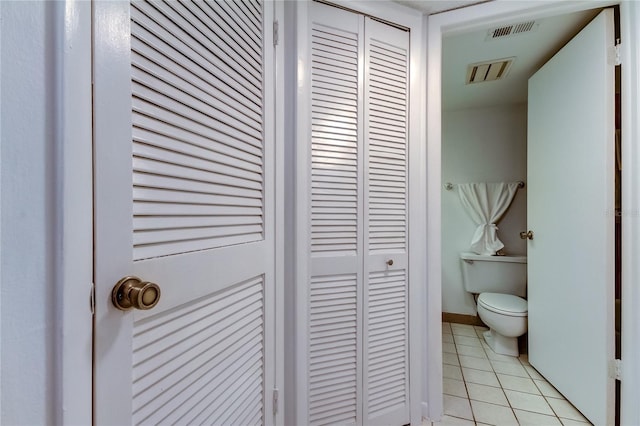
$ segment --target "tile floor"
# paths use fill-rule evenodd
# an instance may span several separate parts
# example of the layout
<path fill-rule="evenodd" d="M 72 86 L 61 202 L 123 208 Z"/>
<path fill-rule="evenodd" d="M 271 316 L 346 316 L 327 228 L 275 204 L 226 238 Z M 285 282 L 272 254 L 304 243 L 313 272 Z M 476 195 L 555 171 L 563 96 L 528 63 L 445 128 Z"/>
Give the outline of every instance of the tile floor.
<path fill-rule="evenodd" d="M 518 358 L 495 354 L 486 344 L 481 334 L 487 328 L 451 323 L 443 323 L 443 345 L 444 415 L 441 421 L 431 425 L 533 425 L 537 426 L 566 425 L 586 425 L 590 423 L 575 408 L 528 363 L 526 354 Z"/>

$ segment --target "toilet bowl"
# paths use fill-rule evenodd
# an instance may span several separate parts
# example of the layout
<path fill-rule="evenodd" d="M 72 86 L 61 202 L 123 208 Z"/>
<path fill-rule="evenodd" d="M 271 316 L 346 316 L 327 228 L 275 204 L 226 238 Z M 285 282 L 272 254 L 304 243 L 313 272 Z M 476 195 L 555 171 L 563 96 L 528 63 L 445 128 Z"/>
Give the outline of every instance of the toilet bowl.
<path fill-rule="evenodd" d="M 524 334 L 527 330 L 527 320 L 528 310 L 527 301 L 520 297 L 511 294 L 493 293 L 482 293 L 478 296 L 477 303 L 477 311 L 481 319 L 490 329 L 483 334 L 485 340 L 491 349 L 498 354 L 513 356 L 519 356 L 518 343 L 518 337 Z"/>
<path fill-rule="evenodd" d="M 527 331 L 527 301 L 525 300 L 527 283 L 527 265 L 525 256 L 496 256 L 480 255 L 472 253 L 461 253 L 460 257 L 462 268 L 463 282 L 465 290 L 477 297 L 477 310 L 481 320 L 491 329 L 484 335 L 485 339 L 494 352 L 505 355 L 518 356 L 518 337 Z"/>

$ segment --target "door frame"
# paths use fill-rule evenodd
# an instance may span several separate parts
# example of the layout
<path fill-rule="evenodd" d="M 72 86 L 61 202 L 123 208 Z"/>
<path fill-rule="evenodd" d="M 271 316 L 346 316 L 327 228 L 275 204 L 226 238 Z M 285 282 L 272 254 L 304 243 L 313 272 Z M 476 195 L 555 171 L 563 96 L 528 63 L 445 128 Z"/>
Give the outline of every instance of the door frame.
<path fill-rule="evenodd" d="M 93 348 L 93 199 L 92 50 L 92 3 L 67 0 L 52 5 L 56 19 L 51 28 L 55 34 L 49 34 L 59 48 L 56 54 L 56 65 L 52 91 L 58 108 L 57 119 L 51 124 L 53 136 L 56 141 L 54 158 L 49 159 L 56 174 L 51 197 L 55 206 L 56 246 L 49 248 L 56 272 L 50 283 L 54 286 L 51 302 L 55 313 L 55 323 L 53 380 L 58 393 L 55 398 L 54 422 L 61 424 L 91 424 L 93 413 L 92 396 Z"/>
<path fill-rule="evenodd" d="M 409 355 L 410 377 L 417 380 L 410 380 L 410 418 L 412 424 L 420 424 L 424 411 L 421 407 L 426 381 L 424 377 L 424 340 L 426 319 L 424 309 L 426 296 L 424 291 L 426 254 L 424 240 L 426 225 L 426 145 L 424 138 L 426 134 L 425 112 L 426 100 L 425 83 L 423 79 L 426 47 L 425 40 L 426 35 L 423 17 L 413 9 L 390 1 L 331 0 L 327 3 L 370 16 L 379 17 L 410 29 L 410 86 L 408 154 L 409 158 L 409 192 L 408 213 L 410 230 L 408 234 L 409 254 L 409 325 Z M 304 283 L 308 281 L 310 263 L 305 254 L 309 246 L 310 236 L 307 207 L 309 203 L 308 194 L 298 188 L 308 188 L 310 176 L 308 159 L 309 151 L 305 144 L 295 143 L 295 164 L 291 172 L 296 188 L 293 192 L 293 205 L 295 254 L 286 260 L 294 262 L 293 283 Z M 310 71 L 307 64 L 309 40 L 307 24 L 309 11 L 308 2 L 295 2 L 295 33 L 297 47 L 292 54 L 296 56 L 296 141 L 308 140 L 310 129 L 309 93 L 310 81 Z M 295 348 L 294 362 L 287 366 L 287 375 L 294 377 L 293 390 L 289 389 L 286 404 L 295 406 L 288 413 L 287 423 L 298 423 L 309 409 L 306 398 L 308 386 L 306 374 L 295 375 L 295 371 L 305 371 L 307 364 L 307 344 L 305 326 L 296 320 L 294 335 L 287 346 Z M 307 305 L 299 301 L 309 300 L 306 286 L 289 283 L 288 287 L 294 289 L 294 306 L 289 307 L 294 318 L 307 318 Z"/>
<path fill-rule="evenodd" d="M 637 360 L 640 356 L 640 291 L 635 284 L 640 280 L 640 265 L 636 260 L 640 255 L 640 147 L 637 143 L 640 136 L 640 108 L 638 100 L 640 93 L 640 30 L 631 24 L 640 21 L 640 5 L 626 1 L 589 1 L 565 2 L 561 1 L 529 2 L 509 2 L 497 0 L 428 17 L 427 56 L 428 65 L 427 86 L 427 152 L 428 170 L 427 191 L 428 245 L 427 274 L 427 314 L 430 320 L 427 324 L 427 344 L 429 348 L 441 348 L 441 229 L 441 160 L 442 128 L 441 94 L 442 36 L 501 24 L 514 19 L 527 20 L 620 4 L 620 10 L 623 72 L 622 77 L 622 148 L 625 160 L 622 176 L 623 211 L 622 254 L 622 349 L 621 424 L 640 424 L 640 409 L 635 403 L 640 397 L 640 364 L 632 362 L 624 363 L 624 360 Z M 443 411 L 441 354 L 428 353 L 427 364 L 427 377 L 431 378 L 427 384 L 428 418 L 435 420 L 440 419 Z"/>

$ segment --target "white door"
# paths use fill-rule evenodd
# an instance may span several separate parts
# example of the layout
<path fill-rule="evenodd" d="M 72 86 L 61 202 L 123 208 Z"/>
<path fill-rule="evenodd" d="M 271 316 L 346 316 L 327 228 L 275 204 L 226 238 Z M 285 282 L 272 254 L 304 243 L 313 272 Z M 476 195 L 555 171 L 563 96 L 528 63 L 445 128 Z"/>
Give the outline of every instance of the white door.
<path fill-rule="evenodd" d="M 274 204 L 274 74 L 272 28 L 274 3 L 254 1 L 234 2 L 135 2 L 131 4 L 120 2 L 98 2 L 94 3 L 95 215 L 95 278 L 96 290 L 94 411 L 96 424 L 273 424 L 274 418 L 273 396 L 275 355 Z M 158 305 L 149 310 L 120 311 L 112 302 L 112 288 L 122 277 L 132 275 L 157 284 L 161 291 Z M 153 299 L 152 291 L 142 297 Z"/>
<path fill-rule="evenodd" d="M 605 10 L 586 27 L 529 80 L 528 145 L 528 224 L 534 235 L 528 246 L 529 361 L 594 424 L 613 424 L 614 381 L 608 376 L 608 364 L 614 357 L 614 67 L 608 60 L 614 41 L 613 10 Z"/>
<path fill-rule="evenodd" d="M 309 306 L 305 329 L 307 359 L 299 372 L 307 376 L 307 394 L 301 399 L 299 423 L 304 424 L 404 424 L 409 422 L 407 242 L 407 185 L 408 61 L 409 38 L 408 32 L 357 14 L 314 2 L 310 8 L 310 114 L 311 122 L 307 161 L 310 168 L 308 186 L 300 185 L 300 190 L 309 194 L 309 219 L 303 232 L 309 234 L 309 270 L 307 296 L 299 301 Z"/>

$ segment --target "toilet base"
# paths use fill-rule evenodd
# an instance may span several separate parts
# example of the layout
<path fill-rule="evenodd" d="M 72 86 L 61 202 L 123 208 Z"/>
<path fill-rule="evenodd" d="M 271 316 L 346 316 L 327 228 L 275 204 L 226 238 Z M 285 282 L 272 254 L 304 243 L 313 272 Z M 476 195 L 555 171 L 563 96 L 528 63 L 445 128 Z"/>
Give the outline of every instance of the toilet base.
<path fill-rule="evenodd" d="M 495 331 L 491 329 L 483 333 L 484 339 L 489 346 L 494 352 L 498 354 L 519 357 L 518 341 L 518 337 L 507 337 L 495 332 Z"/>

